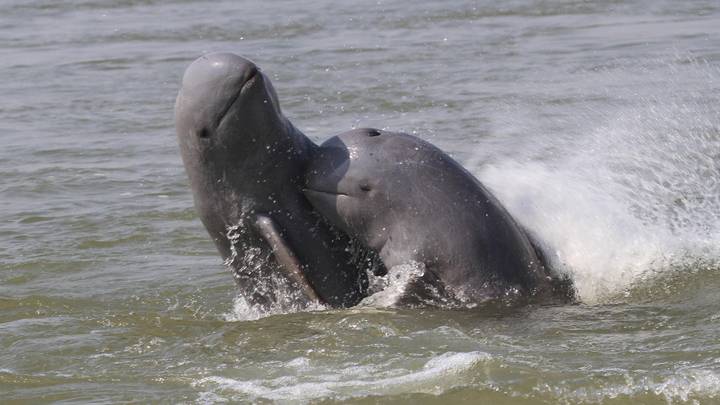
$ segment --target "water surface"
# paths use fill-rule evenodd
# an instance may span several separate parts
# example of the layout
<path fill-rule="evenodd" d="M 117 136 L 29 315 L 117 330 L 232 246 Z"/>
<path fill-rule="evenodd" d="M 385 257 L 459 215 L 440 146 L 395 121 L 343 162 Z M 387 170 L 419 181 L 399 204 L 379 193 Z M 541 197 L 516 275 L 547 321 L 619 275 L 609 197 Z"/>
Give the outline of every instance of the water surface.
<path fill-rule="evenodd" d="M 720 262 L 720 5 L 715 1 L 417 1 L 305 2 L 8 0 L 0 4 L 0 130 L 3 142 L 0 160 L 0 398 L 11 403 L 82 403 L 348 402 L 547 404 L 715 403 L 720 395 Z M 172 108 L 184 68 L 199 55 L 212 51 L 231 51 L 253 58 L 274 81 L 284 112 L 316 142 L 353 127 L 375 127 L 414 133 L 445 149 L 487 184 L 522 224 L 542 240 L 549 259 L 575 280 L 581 304 L 502 310 L 393 309 L 380 306 L 295 313 L 256 313 L 246 308 L 193 209 L 174 134 Z"/>

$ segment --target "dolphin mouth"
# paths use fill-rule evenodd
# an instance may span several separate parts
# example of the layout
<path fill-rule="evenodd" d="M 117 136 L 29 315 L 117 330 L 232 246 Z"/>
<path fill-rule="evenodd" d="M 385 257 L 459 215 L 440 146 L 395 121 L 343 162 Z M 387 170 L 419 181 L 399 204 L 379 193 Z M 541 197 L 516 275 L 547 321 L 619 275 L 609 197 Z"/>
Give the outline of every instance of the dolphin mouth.
<path fill-rule="evenodd" d="M 315 195 L 321 194 L 335 196 L 344 196 L 349 197 L 349 194 L 344 193 L 337 191 L 331 191 L 321 190 L 309 188 L 303 188 L 302 191 L 305 194 L 317 194 Z"/>
<path fill-rule="evenodd" d="M 250 69 L 250 73 L 244 81 L 237 92 L 230 100 L 219 116 L 217 127 L 219 127 L 222 123 L 235 103 L 239 100 L 244 91 L 254 83 L 259 75 L 260 70 L 255 66 Z"/>

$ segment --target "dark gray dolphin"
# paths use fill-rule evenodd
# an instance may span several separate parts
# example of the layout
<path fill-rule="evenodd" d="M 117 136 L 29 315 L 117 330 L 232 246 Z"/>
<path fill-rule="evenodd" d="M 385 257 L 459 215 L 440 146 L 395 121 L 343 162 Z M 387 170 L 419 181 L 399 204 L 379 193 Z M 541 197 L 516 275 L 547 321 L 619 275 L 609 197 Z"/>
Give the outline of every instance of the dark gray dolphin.
<path fill-rule="evenodd" d="M 424 264 L 425 272 L 415 292 L 434 284 L 434 291 L 448 294 L 466 304 L 480 303 L 504 298 L 551 297 L 561 284 L 549 274 L 527 236 L 501 204 L 480 182 L 449 156 L 429 143 L 410 135 L 370 129 L 359 129 L 337 135 L 322 144 L 306 174 L 306 195 L 316 209 L 338 226 L 378 253 L 387 268 L 412 262 Z"/>
<path fill-rule="evenodd" d="M 294 283 L 308 302 L 317 300 L 335 307 L 353 306 L 363 298 L 367 282 L 365 273 L 356 262 L 350 247 L 352 242 L 346 235 L 335 230 L 315 212 L 302 193 L 303 175 L 315 145 L 283 116 L 274 90 L 268 78 L 251 61 L 230 53 L 216 53 L 200 57 L 186 69 L 175 107 L 176 130 L 183 160 L 192 188 L 196 210 L 223 257 L 231 264 L 244 295 L 254 303 L 267 304 L 274 300 L 272 288 L 262 286 L 279 273 Z"/>

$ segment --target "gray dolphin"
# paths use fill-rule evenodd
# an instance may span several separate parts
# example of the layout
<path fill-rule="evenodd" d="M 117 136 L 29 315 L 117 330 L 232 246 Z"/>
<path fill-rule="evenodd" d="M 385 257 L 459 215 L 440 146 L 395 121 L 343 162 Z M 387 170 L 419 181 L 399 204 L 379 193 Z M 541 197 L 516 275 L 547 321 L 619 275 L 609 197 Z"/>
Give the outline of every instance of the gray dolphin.
<path fill-rule="evenodd" d="M 316 145 L 291 124 L 281 111 L 275 91 L 266 75 L 251 61 L 231 53 L 215 53 L 200 57 L 186 69 L 175 105 L 176 131 L 184 164 L 189 177 L 197 212 L 221 254 L 231 265 L 244 295 L 256 304 L 266 305 L 276 300 L 271 287 L 263 288 L 264 283 L 281 273 L 299 288 L 306 302 L 319 301 L 334 307 L 352 306 L 364 297 L 368 277 L 351 249 L 352 241 L 348 236 L 334 229 L 315 212 L 302 193 L 303 174 Z"/>
<path fill-rule="evenodd" d="M 521 300 L 571 294 L 565 280 L 560 280 L 549 273 L 528 237 L 497 199 L 474 177 L 448 155 L 429 143 L 410 135 L 370 129 L 359 129 L 339 134 L 322 144 L 306 174 L 306 195 L 315 208 L 333 223 L 361 241 L 365 245 L 378 252 L 386 268 L 413 262 L 423 264 L 425 271 L 421 280 L 409 293 L 423 295 L 426 301 L 429 284 L 436 293 L 469 304 L 517 298 Z"/>

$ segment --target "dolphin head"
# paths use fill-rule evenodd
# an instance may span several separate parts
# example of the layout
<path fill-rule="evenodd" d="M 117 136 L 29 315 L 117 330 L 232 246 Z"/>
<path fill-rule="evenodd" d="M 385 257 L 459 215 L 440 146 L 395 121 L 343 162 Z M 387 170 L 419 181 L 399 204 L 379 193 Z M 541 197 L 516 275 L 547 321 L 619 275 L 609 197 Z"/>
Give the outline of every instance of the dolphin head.
<path fill-rule="evenodd" d="M 414 208 L 412 196 L 416 194 L 412 189 L 416 186 L 412 170 L 403 166 L 415 151 L 408 142 L 407 135 L 387 132 L 375 129 L 358 129 L 340 134 L 327 140 L 316 152 L 306 173 L 304 193 L 314 207 L 333 223 L 371 248 L 377 250 L 381 250 L 392 231 L 391 227 L 398 223 L 395 219 L 413 212 Z"/>
<path fill-rule="evenodd" d="M 287 142 L 287 137 L 277 136 L 285 133 L 291 123 L 282 115 L 275 91 L 270 81 L 252 61 L 230 53 L 214 53 L 200 57 L 189 66 L 185 72 L 175 106 L 176 131 L 185 165 L 192 182 L 209 164 L 222 169 L 218 171 L 237 169 L 256 158 L 258 151 L 272 146 L 276 143 Z"/>
<path fill-rule="evenodd" d="M 212 53 L 198 58 L 186 69 L 175 105 L 175 117 L 176 131 L 182 156 L 194 193 L 196 206 L 204 223 L 215 222 L 234 223 L 238 214 L 233 211 L 241 195 L 262 195 L 264 190 L 275 190 L 295 176 L 301 161 L 297 156 L 303 156 L 312 145 L 308 139 L 300 134 L 282 114 L 276 93 L 270 81 L 252 61 L 231 53 Z M 276 163 L 281 159 L 287 161 L 283 166 Z"/>

